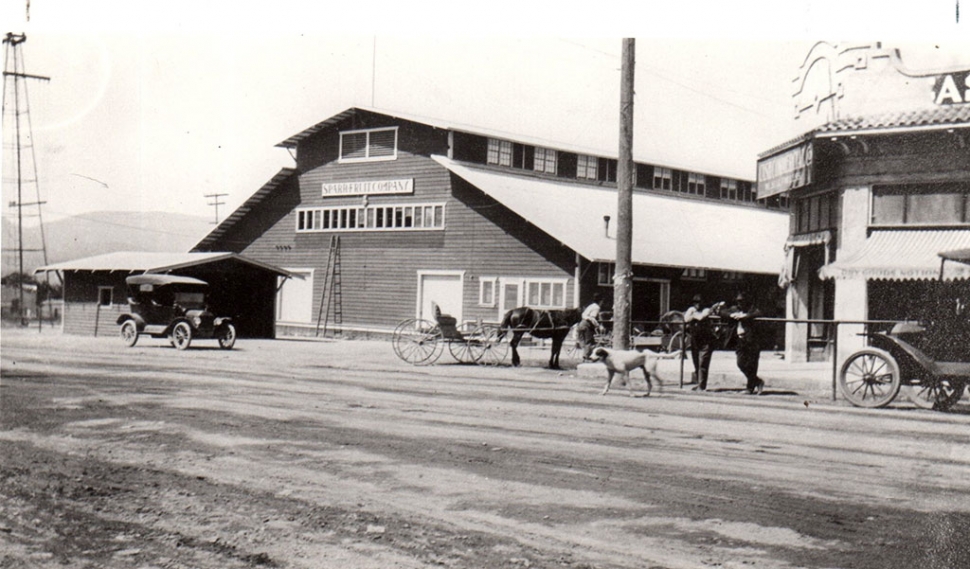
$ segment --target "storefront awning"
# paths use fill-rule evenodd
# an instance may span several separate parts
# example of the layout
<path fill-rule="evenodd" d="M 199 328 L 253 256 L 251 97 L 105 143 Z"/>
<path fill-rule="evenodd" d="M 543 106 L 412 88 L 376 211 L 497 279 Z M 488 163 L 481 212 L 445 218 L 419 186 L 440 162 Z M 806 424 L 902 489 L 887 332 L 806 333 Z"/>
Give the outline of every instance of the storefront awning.
<path fill-rule="evenodd" d="M 862 249 L 850 257 L 838 260 L 821 268 L 818 274 L 824 279 L 908 280 L 938 279 L 940 275 L 940 252 L 970 247 L 970 230 L 930 230 L 908 229 L 876 231 L 871 234 Z M 970 278 L 970 266 L 954 263 L 947 263 L 943 277 L 947 280 Z"/>
<path fill-rule="evenodd" d="M 686 267 L 764 274 L 778 274 L 784 258 L 783 246 L 788 235 L 789 215 L 756 207 L 745 207 L 635 192 L 633 198 L 633 228 L 632 263 L 644 265 Z M 521 175 L 512 175 L 462 164 L 441 156 L 434 156 L 434 160 L 590 261 L 614 262 L 616 253 L 617 192 L 614 188 L 594 187 Z M 611 216 L 608 231 L 603 216 Z"/>

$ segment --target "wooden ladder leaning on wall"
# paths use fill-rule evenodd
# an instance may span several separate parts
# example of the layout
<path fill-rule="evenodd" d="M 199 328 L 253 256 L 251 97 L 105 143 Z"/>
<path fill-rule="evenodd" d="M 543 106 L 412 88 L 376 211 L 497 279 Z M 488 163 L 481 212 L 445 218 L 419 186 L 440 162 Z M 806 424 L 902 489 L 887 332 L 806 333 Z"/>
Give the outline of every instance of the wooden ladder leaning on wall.
<path fill-rule="evenodd" d="M 340 237 L 334 234 L 331 238 L 326 268 L 325 270 L 315 334 L 319 338 L 322 326 L 324 336 L 329 326 L 332 308 L 333 325 L 342 325 L 342 310 L 340 252 Z M 335 328 L 333 333 L 339 333 L 339 328 Z"/>

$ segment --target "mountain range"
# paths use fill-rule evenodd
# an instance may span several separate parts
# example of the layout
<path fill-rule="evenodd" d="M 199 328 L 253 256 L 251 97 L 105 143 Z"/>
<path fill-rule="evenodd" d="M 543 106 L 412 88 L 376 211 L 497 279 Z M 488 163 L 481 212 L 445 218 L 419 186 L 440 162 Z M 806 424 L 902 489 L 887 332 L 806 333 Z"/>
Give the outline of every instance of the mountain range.
<path fill-rule="evenodd" d="M 48 264 L 119 251 L 176 252 L 187 252 L 215 227 L 210 219 L 198 216 L 161 212 L 137 212 L 102 211 L 81 214 L 44 223 Z M 19 265 L 17 219 L 2 219 L 2 272 L 4 276 L 17 271 Z M 39 249 L 42 244 L 39 227 L 24 225 L 24 249 Z M 43 253 L 24 251 L 24 272 L 30 273 L 36 268 L 44 264 Z"/>

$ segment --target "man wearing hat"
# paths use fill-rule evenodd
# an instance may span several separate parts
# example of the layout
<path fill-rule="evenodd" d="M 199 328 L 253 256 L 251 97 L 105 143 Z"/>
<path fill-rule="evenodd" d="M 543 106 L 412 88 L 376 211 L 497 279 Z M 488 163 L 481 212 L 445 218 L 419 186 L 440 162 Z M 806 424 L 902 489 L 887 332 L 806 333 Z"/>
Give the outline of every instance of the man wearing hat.
<path fill-rule="evenodd" d="M 707 382 L 715 338 L 710 316 L 718 310 L 723 303 L 717 303 L 712 307 L 702 309 L 703 299 L 702 295 L 698 294 L 692 298 L 692 305 L 684 312 L 684 319 L 687 332 L 691 335 L 691 342 L 690 346 L 691 356 L 694 367 L 697 384 L 693 389 L 703 391 L 707 390 Z"/>
<path fill-rule="evenodd" d="M 747 379 L 746 389 L 751 394 L 761 394 L 764 387 L 764 381 L 758 377 L 760 354 L 759 340 L 755 334 L 754 321 L 761 313 L 742 293 L 738 293 L 733 306 L 727 309 L 726 314 L 736 323 L 733 332 L 736 343 L 736 360 L 737 366 Z"/>

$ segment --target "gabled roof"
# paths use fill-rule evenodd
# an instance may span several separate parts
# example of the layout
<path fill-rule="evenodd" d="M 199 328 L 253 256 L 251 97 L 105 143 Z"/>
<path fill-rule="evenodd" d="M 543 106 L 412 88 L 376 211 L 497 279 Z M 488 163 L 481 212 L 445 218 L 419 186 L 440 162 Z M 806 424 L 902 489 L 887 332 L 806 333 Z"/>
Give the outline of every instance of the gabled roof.
<path fill-rule="evenodd" d="M 232 260 L 247 264 L 284 276 L 293 276 L 289 272 L 281 268 L 233 253 L 221 252 L 197 253 L 199 252 L 181 253 L 151 252 L 115 252 L 48 265 L 35 269 L 35 273 L 50 271 L 111 271 L 151 273 L 162 273 L 225 260 Z"/>
<path fill-rule="evenodd" d="M 635 192 L 633 196 L 633 229 L 632 260 L 635 264 L 676 267 L 693 267 L 714 270 L 767 274 L 778 274 L 782 268 L 789 221 L 788 214 L 758 208 Z M 591 261 L 614 262 L 616 253 L 616 221 L 606 233 L 604 214 L 617 220 L 617 191 L 613 189 L 529 177 L 461 163 L 439 156 L 432 156 L 436 161 L 565 245 Z"/>
<path fill-rule="evenodd" d="M 227 217 L 214 229 L 192 248 L 192 251 L 205 250 L 209 248 L 214 244 L 232 227 L 256 206 L 262 202 L 274 191 L 290 178 L 296 174 L 297 170 L 292 168 L 283 168 Z"/>

